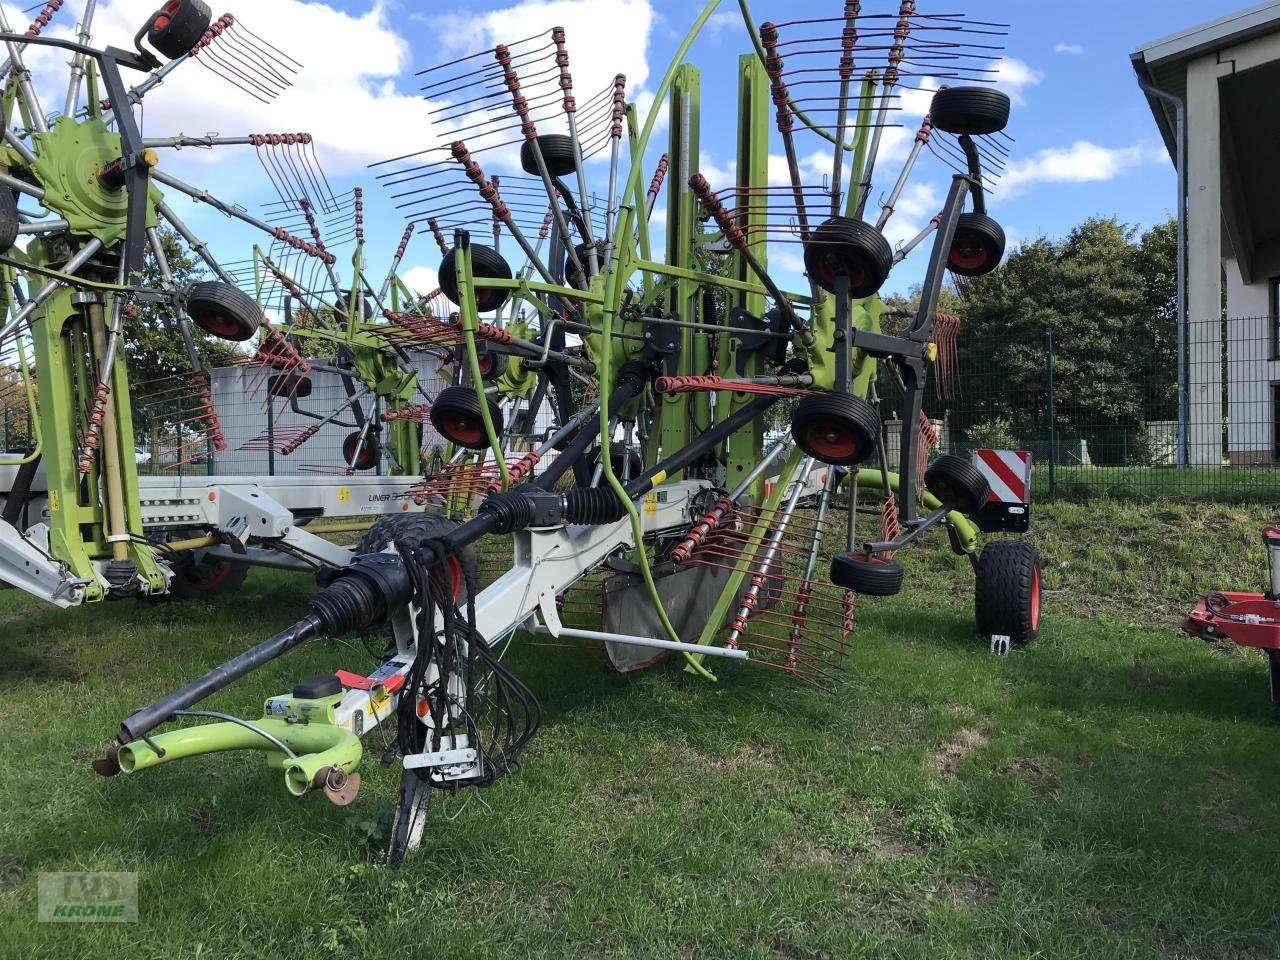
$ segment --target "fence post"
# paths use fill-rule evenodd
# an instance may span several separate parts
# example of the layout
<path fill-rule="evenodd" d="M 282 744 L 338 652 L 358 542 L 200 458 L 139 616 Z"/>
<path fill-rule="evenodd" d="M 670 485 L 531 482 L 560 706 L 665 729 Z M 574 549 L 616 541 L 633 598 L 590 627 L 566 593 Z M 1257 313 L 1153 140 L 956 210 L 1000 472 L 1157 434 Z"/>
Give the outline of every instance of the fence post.
<path fill-rule="evenodd" d="M 268 439 L 267 443 L 268 457 L 268 476 L 275 476 L 275 447 L 274 424 L 274 398 L 270 395 L 270 391 L 268 388 L 267 417 L 267 427 Z"/>
<path fill-rule="evenodd" d="M 1048 478 L 1048 495 L 1051 499 L 1055 495 L 1056 483 L 1056 463 L 1058 455 L 1056 436 L 1056 424 L 1053 371 L 1053 328 L 1045 328 L 1045 366 L 1044 370 L 1045 386 L 1045 417 L 1049 451 Z"/>

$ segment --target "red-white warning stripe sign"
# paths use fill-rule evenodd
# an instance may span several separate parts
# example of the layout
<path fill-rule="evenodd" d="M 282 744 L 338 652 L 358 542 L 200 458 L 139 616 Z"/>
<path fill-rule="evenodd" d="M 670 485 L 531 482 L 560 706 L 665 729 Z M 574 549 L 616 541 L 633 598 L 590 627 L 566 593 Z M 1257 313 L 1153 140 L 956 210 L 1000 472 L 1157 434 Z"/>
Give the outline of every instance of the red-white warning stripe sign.
<path fill-rule="evenodd" d="M 988 480 L 990 485 L 989 502 L 1028 504 L 1030 499 L 1030 481 L 1031 455 L 1026 451 L 979 449 L 974 451 L 973 462 Z"/>

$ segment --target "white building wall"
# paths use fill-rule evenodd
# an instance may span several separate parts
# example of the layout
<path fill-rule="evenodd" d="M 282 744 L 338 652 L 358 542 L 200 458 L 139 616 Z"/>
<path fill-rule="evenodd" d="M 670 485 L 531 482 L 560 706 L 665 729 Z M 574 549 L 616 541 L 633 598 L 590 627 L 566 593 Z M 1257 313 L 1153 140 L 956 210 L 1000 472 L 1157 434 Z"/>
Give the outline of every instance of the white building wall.
<path fill-rule="evenodd" d="M 1269 278 L 1244 285 L 1235 261 L 1229 258 L 1224 264 L 1227 290 L 1228 381 L 1228 457 L 1231 464 L 1274 463 L 1274 412 L 1271 385 L 1280 382 L 1280 359 L 1276 359 L 1274 321 L 1271 315 Z"/>
<path fill-rule="evenodd" d="M 215 456 L 214 472 L 227 475 L 265 475 L 271 472 L 271 456 L 266 449 L 245 449 L 249 446 L 261 446 L 267 435 L 267 378 L 272 372 L 258 365 L 240 365 L 213 370 L 211 380 L 212 399 L 229 449 Z M 274 453 L 274 474 L 339 473 L 344 465 L 341 450 L 343 441 L 353 430 L 354 419 L 349 408 L 337 418 L 348 425 L 327 424 L 291 454 Z M 301 409 L 327 415 L 347 399 L 338 375 L 312 371 L 312 395 L 297 402 Z M 429 351 L 411 351 L 410 358 L 418 373 L 420 390 L 412 402 L 427 402 L 449 383 L 439 376 L 437 356 Z M 273 409 L 277 452 L 284 436 L 318 421 L 294 413 L 286 399 L 275 399 Z M 448 444 L 427 421 L 423 426 L 422 450 L 428 453 L 435 449 L 444 452 Z M 548 401 L 544 403 L 537 419 L 536 431 L 543 432 L 555 421 Z M 374 407 L 372 396 L 360 400 L 366 415 L 373 415 Z M 384 453 L 382 471 L 389 474 L 393 467 Z M 504 404 L 504 414 L 510 419 L 511 403 Z"/>

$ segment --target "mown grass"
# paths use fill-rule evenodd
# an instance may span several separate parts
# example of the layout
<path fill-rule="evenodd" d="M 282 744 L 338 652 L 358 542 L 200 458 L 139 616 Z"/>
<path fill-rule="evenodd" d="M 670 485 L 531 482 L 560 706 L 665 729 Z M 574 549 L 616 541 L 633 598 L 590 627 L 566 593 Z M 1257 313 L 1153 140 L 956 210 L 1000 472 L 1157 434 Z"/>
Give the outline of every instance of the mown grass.
<path fill-rule="evenodd" d="M 1036 538 L 1047 554 L 1050 601 L 1042 637 L 1031 650 L 995 659 L 973 638 L 965 572 L 942 549 L 908 552 L 909 590 L 889 601 L 862 602 L 845 681 L 823 694 L 751 665 L 720 665 L 720 683 L 704 684 L 669 664 L 631 677 L 611 673 L 598 649 L 517 648 L 510 662 L 542 699 L 545 725 L 517 774 L 471 801 L 462 796 L 435 810 L 420 855 L 399 872 L 379 865 L 396 773 L 378 766 L 375 733 L 358 803 L 342 810 L 315 796 L 292 800 L 258 756 L 211 756 L 109 781 L 93 777 L 87 765 L 126 713 L 295 618 L 311 588 L 303 578 L 256 572 L 240 596 L 187 605 L 112 605 L 65 613 L 37 610 L 11 592 L 0 599 L 0 726 L 10 753 L 0 791 L 0 955 L 18 957 L 917 957 L 1266 958 L 1280 953 L 1280 911 L 1272 887 L 1280 840 L 1273 826 L 1280 811 L 1280 737 L 1259 656 L 1208 647 L 1174 632 L 1175 616 L 1201 587 L 1251 584 L 1261 579 L 1260 508 L 1106 505 L 1037 507 Z M 140 873 L 140 921 L 124 925 L 36 924 L 36 877 L 51 870 L 131 870 Z M 209 703 L 242 714 L 305 674 L 369 663 L 360 648 L 317 642 L 271 664 Z"/>

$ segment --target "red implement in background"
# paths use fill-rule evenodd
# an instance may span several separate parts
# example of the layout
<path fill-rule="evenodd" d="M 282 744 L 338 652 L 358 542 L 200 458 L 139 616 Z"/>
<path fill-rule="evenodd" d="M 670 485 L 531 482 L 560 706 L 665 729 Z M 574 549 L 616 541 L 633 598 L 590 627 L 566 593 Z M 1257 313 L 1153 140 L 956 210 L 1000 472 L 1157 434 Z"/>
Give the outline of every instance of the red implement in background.
<path fill-rule="evenodd" d="M 1271 562 L 1271 587 L 1266 593 L 1252 593 L 1215 591 L 1203 595 L 1181 626 L 1186 633 L 1212 642 L 1225 638 L 1239 645 L 1264 650 L 1268 655 L 1270 687 L 1273 702 L 1280 703 L 1280 529 L 1269 526 L 1262 531 L 1262 539 L 1268 550 Z"/>

